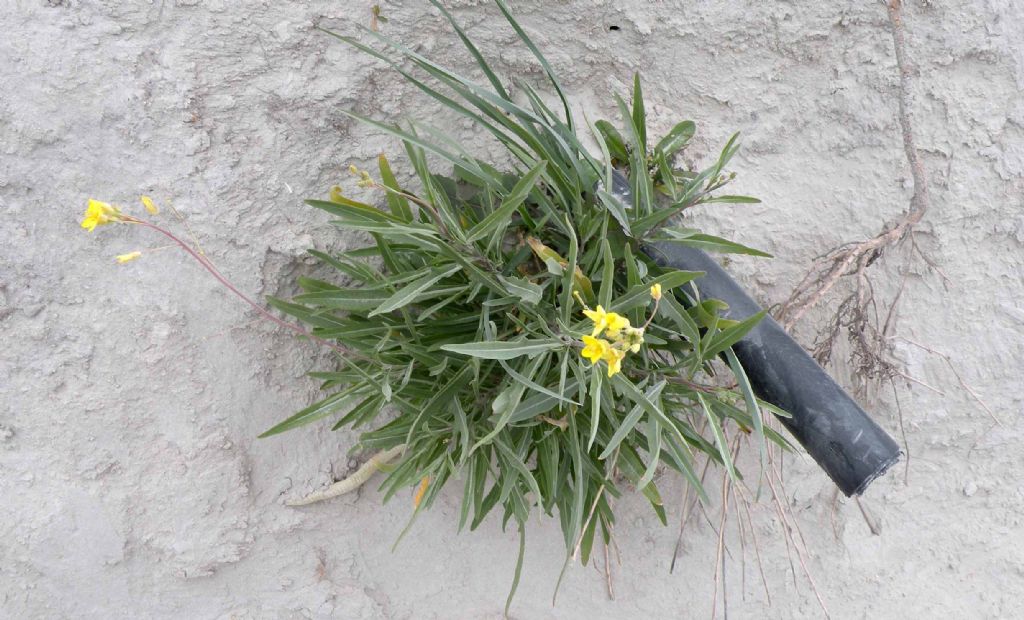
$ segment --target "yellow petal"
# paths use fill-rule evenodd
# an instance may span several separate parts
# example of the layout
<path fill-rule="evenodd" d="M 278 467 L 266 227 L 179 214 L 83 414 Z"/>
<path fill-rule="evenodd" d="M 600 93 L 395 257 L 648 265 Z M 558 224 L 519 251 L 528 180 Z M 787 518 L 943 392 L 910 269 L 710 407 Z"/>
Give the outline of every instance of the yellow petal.
<path fill-rule="evenodd" d="M 129 262 L 138 258 L 142 255 L 142 251 L 134 251 L 129 253 L 116 256 L 117 262 L 123 264 Z"/>
<path fill-rule="evenodd" d="M 113 212 L 113 207 L 108 203 L 90 198 L 88 201 L 87 212 L 99 214 Z"/>
<path fill-rule="evenodd" d="M 621 331 L 630 327 L 630 323 L 629 319 L 616 313 L 612 312 L 607 314 L 605 321 L 608 335 L 613 338 L 616 338 Z"/>
<path fill-rule="evenodd" d="M 583 310 L 584 314 L 593 322 L 594 326 L 592 333 L 592 336 L 598 336 L 608 325 L 608 315 L 601 305 L 598 305 L 595 310 Z"/>
<path fill-rule="evenodd" d="M 610 378 L 621 371 L 621 363 L 625 356 L 625 352 L 610 348 L 604 359 L 608 365 L 607 376 Z"/>
<path fill-rule="evenodd" d="M 596 310 L 591 310 L 587 309 L 583 310 L 584 315 L 591 320 L 596 323 L 604 319 L 606 315 L 605 311 L 603 310 L 602 306 L 598 305 Z"/>
<path fill-rule="evenodd" d="M 662 296 L 662 287 L 660 283 L 657 283 L 651 286 L 650 291 L 651 297 L 655 300 L 660 300 Z"/>
<path fill-rule="evenodd" d="M 591 365 L 595 364 L 605 356 L 610 346 L 608 342 L 602 339 L 596 338 L 592 336 L 583 336 L 582 340 L 586 346 L 581 352 L 581 356 L 591 361 Z"/>
<path fill-rule="evenodd" d="M 120 211 L 115 207 L 107 203 L 93 199 L 89 199 L 86 212 L 81 225 L 91 232 L 96 226 L 108 224 L 108 223 L 121 220 Z"/>
<path fill-rule="evenodd" d="M 140 199 L 146 210 L 146 211 L 152 215 L 156 215 L 160 212 L 158 208 L 150 197 L 146 195 L 142 195 Z"/>

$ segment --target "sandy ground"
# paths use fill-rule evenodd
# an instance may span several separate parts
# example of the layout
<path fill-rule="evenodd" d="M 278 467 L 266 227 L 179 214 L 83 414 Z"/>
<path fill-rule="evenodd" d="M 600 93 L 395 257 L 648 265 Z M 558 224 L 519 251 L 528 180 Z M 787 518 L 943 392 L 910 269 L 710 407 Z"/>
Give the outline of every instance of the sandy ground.
<path fill-rule="evenodd" d="M 288 295 L 294 276 L 313 271 L 304 249 L 353 247 L 364 241 L 340 235 L 300 201 L 343 179 L 348 162 L 365 168 L 382 149 L 401 161 L 396 142 L 350 121 L 339 110 L 354 109 L 385 120 L 437 109 L 384 67 L 311 30 L 317 21 L 348 31 L 369 21 L 371 2 L 4 0 L 0 16 L 0 442 L 0 617 L 14 618 L 498 618 L 511 577 L 517 540 L 493 519 L 474 534 L 455 534 L 459 489 L 453 489 L 394 552 L 391 547 L 411 511 L 409 496 L 381 508 L 375 489 L 302 510 L 283 503 L 345 475 L 366 455 L 346 455 L 354 437 L 321 424 L 265 441 L 255 435 L 315 398 L 315 385 L 303 375 L 325 362 L 323 353 L 261 321 L 183 256 L 168 250 L 119 267 L 112 256 L 161 242 L 141 230 L 108 227 L 87 235 L 76 222 L 88 196 L 134 205 L 140 192 L 177 207 L 211 257 L 245 292 Z M 948 284 L 901 248 L 871 270 L 878 295 L 890 296 L 908 272 L 896 333 L 949 355 L 956 370 L 1004 423 L 996 427 L 941 358 L 904 343 L 895 347 L 907 374 L 943 392 L 897 382 L 911 461 L 870 488 L 864 503 L 883 529 L 872 536 L 855 503 L 834 498 L 834 487 L 810 461 L 786 461 L 787 499 L 809 549 L 808 567 L 833 618 L 1007 618 L 1024 616 L 1024 459 L 1020 368 L 1024 363 L 1024 6 L 1014 0 L 913 0 L 906 8 L 909 53 L 917 76 L 911 99 L 934 196 L 917 242 L 951 280 Z M 696 212 L 694 223 L 774 252 L 775 260 L 736 260 L 728 267 L 765 303 L 781 302 L 815 256 L 842 242 L 872 235 L 907 207 L 912 187 L 896 119 L 896 72 L 884 8 L 879 2 L 630 2 L 518 0 L 511 4 L 549 57 L 576 102 L 592 119 L 615 114 L 609 92 L 624 92 L 634 70 L 642 70 L 655 130 L 692 117 L 701 131 L 688 157 L 706 162 L 733 129 L 745 132 L 736 190 L 762 197 L 765 203 Z M 662 528 L 640 498 L 621 499 L 614 601 L 599 570 L 570 567 L 556 608 L 549 601 L 564 556 L 556 522 L 533 524 L 515 618 L 711 617 L 716 535 L 703 518 L 690 524 L 675 575 L 668 572 L 683 488 L 665 480 L 671 527 Z M 760 581 L 749 535 L 744 549 L 731 525 L 724 588 L 731 618 L 822 617 L 800 563 L 788 556 L 779 519 L 766 502 L 753 516 L 771 602 Z M 467 72 L 472 61 L 425 1 L 382 2 L 387 32 Z M 449 2 L 504 76 L 540 77 L 530 58 L 487 2 Z M 883 426 L 900 436 L 892 391 L 887 387 L 864 402 Z M 481 154 L 496 152 L 470 125 L 438 118 Z M 796 333 L 807 344 L 829 315 L 827 306 L 812 313 Z M 849 385 L 850 373 L 841 358 L 831 371 Z"/>

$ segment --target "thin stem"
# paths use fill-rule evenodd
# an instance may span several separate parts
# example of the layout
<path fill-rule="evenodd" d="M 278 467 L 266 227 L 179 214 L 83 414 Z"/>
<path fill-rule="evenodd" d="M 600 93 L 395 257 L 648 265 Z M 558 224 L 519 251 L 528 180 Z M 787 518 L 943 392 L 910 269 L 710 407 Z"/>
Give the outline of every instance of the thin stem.
<path fill-rule="evenodd" d="M 440 214 L 434 206 L 428 202 L 414 195 L 398 190 L 390 188 L 385 185 L 374 182 L 372 187 L 376 189 L 380 189 L 413 202 L 419 206 L 426 209 L 446 237 L 452 238 L 450 231 Z"/>
<path fill-rule="evenodd" d="M 366 359 L 362 355 L 316 336 L 300 326 L 277 317 L 264 307 L 256 302 L 236 287 L 202 254 L 194 249 L 177 236 L 165 229 L 149 222 L 132 217 L 126 216 L 122 221 L 149 228 L 165 236 L 186 252 L 202 266 L 224 286 L 258 312 L 265 319 L 329 348 L 347 357 L 356 357 Z"/>
<path fill-rule="evenodd" d="M 655 298 L 654 300 L 655 302 L 654 307 L 649 317 L 641 329 L 646 330 L 651 323 L 654 319 L 657 313 L 660 303 L 660 298 Z"/>

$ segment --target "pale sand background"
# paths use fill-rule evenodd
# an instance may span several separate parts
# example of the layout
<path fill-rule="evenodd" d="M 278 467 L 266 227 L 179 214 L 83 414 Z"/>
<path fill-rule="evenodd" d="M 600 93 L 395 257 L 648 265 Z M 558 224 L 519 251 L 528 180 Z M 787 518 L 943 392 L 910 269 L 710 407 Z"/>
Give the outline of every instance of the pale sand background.
<path fill-rule="evenodd" d="M 223 272 L 252 294 L 288 294 L 294 275 L 310 272 L 305 247 L 342 248 L 361 241 L 334 232 L 300 198 L 322 194 L 350 161 L 365 168 L 383 148 L 403 167 L 395 142 L 350 121 L 339 110 L 349 107 L 387 120 L 436 109 L 394 74 L 310 28 L 312 21 L 369 23 L 371 2 L 163 2 L 3 0 L 0 21 L 0 525 L 0 616 L 7 618 L 496 618 L 511 577 L 517 540 L 492 518 L 477 534 L 455 536 L 458 487 L 425 516 L 395 554 L 389 550 L 410 511 L 409 496 L 381 509 L 374 489 L 301 511 L 282 503 L 343 475 L 356 463 L 344 456 L 354 437 L 321 424 L 263 442 L 254 435 L 315 398 L 314 383 L 302 376 L 325 356 L 256 318 L 182 255 L 169 252 L 117 267 L 111 256 L 160 242 L 139 230 L 106 228 L 88 236 L 75 221 L 90 195 L 132 205 L 141 191 L 178 206 Z M 899 386 L 912 457 L 908 486 L 900 471 L 877 482 L 865 499 L 884 529 L 872 537 L 853 502 L 832 503 L 833 487 L 812 463 L 789 460 L 788 496 L 811 551 L 810 567 L 834 618 L 1024 616 L 1022 385 L 1024 310 L 1024 5 L 1014 0 L 912 1 L 907 7 L 908 53 L 920 71 L 912 101 L 934 198 L 918 242 L 953 281 L 948 290 L 916 260 L 903 297 L 897 332 L 951 355 L 958 370 L 1007 424 L 995 429 L 940 359 L 901 345 L 908 373 L 947 392 Z M 884 8 L 879 2 L 513 2 L 513 6 L 590 118 L 614 114 L 609 92 L 624 92 L 634 70 L 642 69 L 654 130 L 691 117 L 701 125 L 690 158 L 706 163 L 733 129 L 745 132 L 736 190 L 763 197 L 764 204 L 701 211 L 699 224 L 776 253 L 773 261 L 737 260 L 730 268 L 763 302 L 780 302 L 812 258 L 839 243 L 873 234 L 908 205 L 911 185 L 896 122 L 896 72 Z M 640 497 L 619 502 L 617 601 L 606 601 L 604 580 L 594 568 L 569 570 L 557 609 L 548 603 L 563 558 L 555 521 L 533 526 L 516 618 L 710 617 L 714 537 L 706 522 L 694 521 L 677 574 L 668 574 L 682 488 L 665 481 L 672 526 L 661 527 Z M 799 568 L 795 584 L 777 520 L 766 507 L 756 518 L 773 601 L 769 608 L 748 545 L 744 577 L 738 540 L 731 539 L 726 583 L 732 618 L 818 617 L 821 613 Z M 465 71 L 472 62 L 439 16 L 422 1 L 383 2 L 388 32 Z M 487 2 L 459 1 L 453 9 L 501 72 L 540 79 L 532 60 Z M 907 260 L 902 249 L 872 271 L 879 295 L 891 295 Z M 884 427 L 898 431 L 891 392 L 867 405 Z M 484 153 L 489 149 L 472 126 L 438 120 Z M 828 313 L 820 308 L 797 333 L 807 343 Z M 842 363 L 831 370 L 848 384 Z"/>

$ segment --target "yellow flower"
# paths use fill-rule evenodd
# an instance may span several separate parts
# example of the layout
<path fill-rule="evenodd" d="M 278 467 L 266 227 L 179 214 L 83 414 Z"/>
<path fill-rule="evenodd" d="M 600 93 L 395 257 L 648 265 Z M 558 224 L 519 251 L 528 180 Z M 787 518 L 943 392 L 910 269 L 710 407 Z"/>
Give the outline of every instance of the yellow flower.
<path fill-rule="evenodd" d="M 591 361 L 592 365 L 596 364 L 599 360 L 604 359 L 607 353 L 611 348 L 610 344 L 605 340 L 591 336 L 583 336 L 582 339 L 585 346 L 581 352 L 581 356 Z"/>
<path fill-rule="evenodd" d="M 81 224 L 81 226 L 91 232 L 96 226 L 103 225 L 113 222 L 120 221 L 121 217 L 118 209 L 107 203 L 92 199 L 89 199 L 87 210 Z"/>
<path fill-rule="evenodd" d="M 661 299 L 662 295 L 662 287 L 660 283 L 655 283 L 657 284 L 652 285 L 650 289 L 650 294 L 653 299 L 657 301 Z"/>
<path fill-rule="evenodd" d="M 596 310 L 587 309 L 583 310 L 584 315 L 592 321 L 594 325 L 593 335 L 595 336 L 603 330 L 607 323 L 607 314 L 601 305 L 598 305 Z"/>
<path fill-rule="evenodd" d="M 613 312 L 607 314 L 607 335 L 612 338 L 617 338 L 620 332 L 624 329 L 630 328 L 630 323 L 629 319 Z"/>
<path fill-rule="evenodd" d="M 140 199 L 146 210 L 150 215 L 156 215 L 160 212 L 158 208 L 150 197 L 146 195 L 142 195 Z"/>
<path fill-rule="evenodd" d="M 123 264 L 129 262 L 138 258 L 143 255 L 141 251 L 134 251 L 129 253 L 116 256 L 117 262 Z"/>
<path fill-rule="evenodd" d="M 593 336 L 599 335 L 602 331 L 607 330 L 610 337 L 615 338 L 620 331 L 630 326 L 629 319 L 613 312 L 607 313 L 600 304 L 595 310 L 584 310 L 583 312 L 594 324 Z"/>
<path fill-rule="evenodd" d="M 603 358 L 606 362 L 608 366 L 607 375 L 610 378 L 621 371 L 621 365 L 622 361 L 625 357 L 626 353 L 623 351 L 615 348 L 609 347 Z"/>

